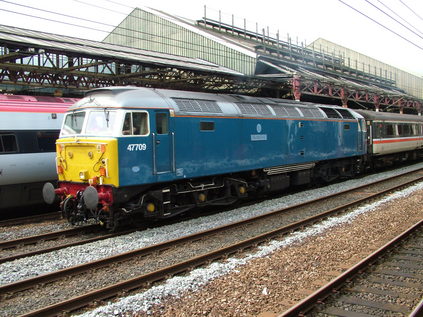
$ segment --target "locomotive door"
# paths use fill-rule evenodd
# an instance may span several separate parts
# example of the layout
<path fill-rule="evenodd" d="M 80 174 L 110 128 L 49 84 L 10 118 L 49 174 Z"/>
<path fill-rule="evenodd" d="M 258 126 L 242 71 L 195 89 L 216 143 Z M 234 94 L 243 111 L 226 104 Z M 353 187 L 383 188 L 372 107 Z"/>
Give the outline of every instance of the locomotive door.
<path fill-rule="evenodd" d="M 171 167 L 175 164 L 172 163 L 174 141 L 173 138 L 174 134 L 170 131 L 169 120 L 169 112 L 161 111 L 155 111 L 155 133 L 152 134 L 153 140 L 153 165 L 153 174 L 161 174 L 170 172 L 174 169 Z"/>
<path fill-rule="evenodd" d="M 365 139 L 364 139 L 366 135 L 365 133 L 366 129 L 366 122 L 362 119 L 358 119 L 358 135 L 357 146 L 357 150 L 361 152 L 363 150 Z"/>

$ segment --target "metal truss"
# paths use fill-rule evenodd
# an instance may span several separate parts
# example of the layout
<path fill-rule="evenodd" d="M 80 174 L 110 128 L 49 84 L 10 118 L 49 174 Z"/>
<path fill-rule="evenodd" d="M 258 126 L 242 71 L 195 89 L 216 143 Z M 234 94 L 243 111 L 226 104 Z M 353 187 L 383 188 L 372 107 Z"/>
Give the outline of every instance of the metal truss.
<path fill-rule="evenodd" d="M 19 47 L 4 43 L 0 43 L 0 87 L 12 90 L 18 87 L 35 88 L 51 88 L 64 91 L 67 95 L 81 95 L 83 91 L 99 87 L 132 85 L 137 86 L 224 93 L 233 93 L 264 96 L 290 98 L 299 100 L 304 96 L 325 98 L 325 103 L 339 103 L 352 106 L 356 103 L 364 103 L 366 108 L 377 109 L 387 107 L 413 108 L 420 112 L 422 108 L 422 102 L 399 91 L 385 90 L 379 87 L 339 80 L 332 81 L 311 75 L 305 71 L 297 70 L 298 75 L 288 74 L 272 76 L 265 75 L 248 77 L 222 72 L 207 71 L 186 67 L 178 67 L 141 61 L 135 62 L 117 58 L 106 58 L 102 56 L 90 56 L 88 53 L 52 50 L 46 47 L 35 49 L 20 43 Z"/>
<path fill-rule="evenodd" d="M 420 114 L 423 110 L 423 106 L 422 101 L 399 91 L 385 90 L 374 86 L 372 90 L 370 87 L 344 84 L 337 82 L 332 82 L 306 78 L 298 76 L 293 76 L 292 81 L 292 93 L 295 100 L 300 100 L 302 96 L 314 96 L 334 98 L 340 100 L 341 105 L 347 107 L 349 106 L 357 108 L 357 106 L 374 110 L 385 110 L 389 108 L 398 108 L 401 113 L 406 109 L 412 109 Z"/>
<path fill-rule="evenodd" d="M 0 47 L 0 85 L 10 85 L 29 87 L 60 88 L 77 91 L 81 91 L 106 86 L 119 86 L 130 85 L 152 87 L 160 87 L 204 91 L 213 91 L 254 94 L 261 88 L 268 85 L 268 80 L 201 71 L 193 69 L 188 69 L 145 63 L 130 63 L 126 60 L 97 58 L 81 55 L 71 55 L 67 52 L 49 51 L 45 49 L 18 48 L 11 52 L 10 48 Z M 9 53 L 1 55 L 1 51 Z"/>

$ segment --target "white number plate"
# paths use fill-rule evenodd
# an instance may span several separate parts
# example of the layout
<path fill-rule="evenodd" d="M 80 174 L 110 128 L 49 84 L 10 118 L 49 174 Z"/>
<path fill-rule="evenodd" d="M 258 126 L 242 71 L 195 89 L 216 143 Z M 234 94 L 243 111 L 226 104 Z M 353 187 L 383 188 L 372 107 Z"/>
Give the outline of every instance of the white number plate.
<path fill-rule="evenodd" d="M 127 146 L 127 150 L 130 151 L 145 151 L 147 149 L 147 145 L 144 143 L 140 144 L 130 144 Z"/>

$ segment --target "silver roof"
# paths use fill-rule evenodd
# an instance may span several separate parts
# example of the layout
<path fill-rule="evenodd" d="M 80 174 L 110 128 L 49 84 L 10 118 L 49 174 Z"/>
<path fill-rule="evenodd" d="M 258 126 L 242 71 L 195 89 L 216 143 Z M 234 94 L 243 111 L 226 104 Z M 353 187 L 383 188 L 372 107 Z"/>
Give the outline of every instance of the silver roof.
<path fill-rule="evenodd" d="M 210 116 L 234 116 L 257 117 L 294 117 L 299 118 L 304 117 L 309 117 L 309 115 L 303 115 L 295 109 L 314 109 L 317 111 L 307 111 L 308 114 L 313 114 L 313 117 L 323 119 L 327 116 L 318 108 L 323 107 L 337 109 L 342 109 L 349 112 L 356 118 L 362 118 L 351 110 L 336 106 L 331 106 L 273 98 L 255 97 L 240 95 L 231 95 L 161 89 L 128 86 L 120 87 L 115 86 L 96 89 L 89 91 L 86 96 L 68 109 L 68 111 L 73 111 L 85 108 L 128 108 L 133 109 L 137 108 L 144 109 L 148 108 L 159 109 L 171 109 L 177 113 Z M 280 113 L 278 108 L 283 108 L 287 110 Z"/>

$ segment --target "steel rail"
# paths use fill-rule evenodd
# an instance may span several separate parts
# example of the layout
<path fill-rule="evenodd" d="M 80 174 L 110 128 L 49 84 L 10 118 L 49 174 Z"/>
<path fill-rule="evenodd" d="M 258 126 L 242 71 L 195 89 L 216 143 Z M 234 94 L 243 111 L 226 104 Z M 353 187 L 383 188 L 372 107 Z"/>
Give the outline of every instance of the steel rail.
<path fill-rule="evenodd" d="M 409 317 L 418 317 L 423 315 L 423 298 L 420 302 L 413 310 L 410 314 Z"/>
<path fill-rule="evenodd" d="M 17 247 L 21 245 L 27 245 L 36 243 L 42 241 L 53 240 L 65 236 L 72 236 L 80 233 L 86 231 L 91 231 L 99 227 L 97 225 L 86 225 L 88 226 L 79 227 L 57 231 L 36 235 L 31 236 L 17 239 L 5 241 L 0 241 L 0 250 Z"/>
<path fill-rule="evenodd" d="M 0 286 L 0 293 L 11 293 L 24 290 L 32 287 L 38 284 L 52 282 L 66 276 L 74 275 L 133 258 L 143 256 L 168 249 L 177 244 L 201 239 L 204 237 L 237 227 L 249 224 L 265 218 L 288 212 L 295 209 L 304 207 L 310 204 L 326 200 L 329 197 L 334 197 L 360 189 L 378 184 L 396 177 L 386 179 L 363 185 L 326 196 L 315 199 L 277 210 L 247 219 L 217 227 L 196 233 L 150 246 L 126 252 L 87 263 L 70 267 L 53 272 L 22 280 Z M 340 206 L 320 214 L 318 214 L 306 219 L 292 224 L 286 227 L 286 231 L 292 230 L 298 224 L 299 228 L 312 221 L 316 222 L 324 216 L 330 216 L 345 209 L 376 197 L 409 185 L 419 181 L 423 180 L 423 176 L 418 178 L 385 190 L 379 193 L 370 195 L 345 205 Z M 410 173 L 407 173 L 396 176 L 397 178 Z"/>
<path fill-rule="evenodd" d="M 0 258 L 0 264 L 18 259 L 22 258 L 41 254 L 51 252 L 57 250 L 66 248 L 76 246 L 93 242 L 103 240 L 114 237 L 131 233 L 136 230 L 129 230 L 127 231 L 119 232 L 115 233 L 111 233 L 95 237 L 74 242 L 63 244 L 58 245 L 53 247 L 32 251 L 11 256 L 2 258 Z"/>
<path fill-rule="evenodd" d="M 316 304 L 321 302 L 342 286 L 360 272 L 364 270 L 377 260 L 381 256 L 397 245 L 397 244 L 416 231 L 421 228 L 423 224 L 423 220 L 420 221 L 384 245 L 364 259 L 318 290 L 283 313 L 275 316 L 280 317 L 284 317 L 303 316 L 315 306 Z M 422 303 L 420 303 L 419 307 L 415 308 L 420 312 L 422 308 Z"/>
<path fill-rule="evenodd" d="M 378 193 L 368 196 L 321 213 L 305 219 L 257 236 L 188 260 L 147 274 L 93 291 L 28 313 L 21 316 L 53 316 L 63 311 L 72 311 L 86 306 L 95 301 L 104 300 L 115 296 L 120 293 L 130 291 L 158 281 L 163 280 L 171 276 L 192 270 L 194 268 L 228 256 L 246 249 L 250 248 L 279 236 L 301 229 L 306 225 L 312 224 L 337 214 L 362 203 L 388 193 L 410 185 L 422 179 L 423 177 L 383 190 Z M 202 232 L 146 248 L 135 250 L 122 255 L 112 257 L 120 260 L 132 257 L 136 254 L 138 256 L 147 252 L 154 252 L 160 249 L 168 248 L 173 245 L 175 241 L 179 242 L 198 239 L 213 232 L 215 233 L 229 227 L 222 226 L 217 229 L 212 229 Z M 96 264 L 88 263 L 88 266 L 93 267 L 103 266 L 102 260 L 98 260 Z M 249 218 L 247 221 L 242 221 L 236 224 L 228 225 L 230 227 L 251 222 Z M 16 283 L 27 283 L 26 287 L 31 287 L 33 284 L 28 280 Z M 77 267 L 61 270 L 66 271 L 72 270 L 76 273 L 79 269 Z M 8 284 L 0 288 L 1 292 L 13 284 Z M 61 271 L 52 273 L 58 278 Z M 111 259 L 107 257 L 106 261 L 110 263 Z M 34 279 L 43 279 L 43 276 Z"/>
<path fill-rule="evenodd" d="M 53 212 L 49 213 L 45 213 L 43 214 L 24 217 L 9 219 L 0 221 L 0 227 L 4 227 L 11 226 L 26 224 L 30 223 L 41 222 L 51 220 L 59 220 L 63 217 L 62 216 L 61 212 Z"/>

